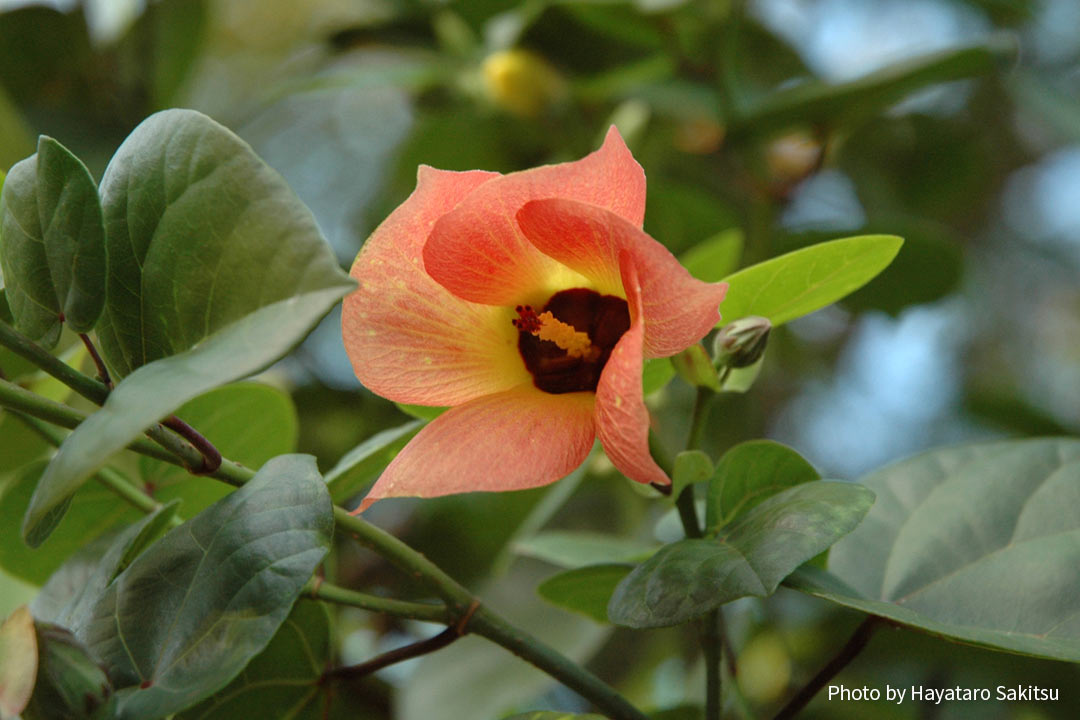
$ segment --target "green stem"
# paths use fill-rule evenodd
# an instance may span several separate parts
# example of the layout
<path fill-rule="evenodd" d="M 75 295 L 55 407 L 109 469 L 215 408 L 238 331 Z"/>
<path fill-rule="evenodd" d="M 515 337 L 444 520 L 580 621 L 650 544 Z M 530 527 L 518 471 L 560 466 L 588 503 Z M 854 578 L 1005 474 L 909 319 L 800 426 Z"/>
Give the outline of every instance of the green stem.
<path fill-rule="evenodd" d="M 110 468 L 104 467 L 97 472 L 95 477 L 99 482 L 138 510 L 148 514 L 158 510 L 163 506 L 137 487 L 121 474 Z M 66 436 L 63 432 L 37 419 L 16 411 L 13 415 L 55 447 L 59 447 Z M 171 522 L 172 526 L 177 526 L 184 521 L 179 516 L 173 515 Z"/>
<path fill-rule="evenodd" d="M 875 616 L 869 616 L 860 624 L 844 646 L 809 683 L 800 690 L 777 714 L 773 720 L 788 720 L 797 716 L 820 690 L 845 667 L 865 648 L 874 632 L 880 624 L 881 619 Z"/>
<path fill-rule="evenodd" d="M 425 582 L 432 591 L 446 602 L 448 611 L 462 632 L 471 632 L 484 637 L 509 650 L 581 695 L 614 720 L 645 720 L 645 716 L 614 690 L 594 675 L 527 633 L 513 626 L 500 616 L 484 606 L 466 589 L 425 557 L 394 536 L 339 507 L 334 507 L 335 520 L 338 527 L 403 570 Z"/>
<path fill-rule="evenodd" d="M 577 692 L 614 720 L 647 720 L 646 716 L 613 689 L 591 673 L 483 606 L 471 593 L 424 556 L 385 531 L 335 505 L 334 516 L 338 527 L 397 566 L 425 582 L 447 605 L 442 608 L 383 600 L 326 585 L 317 590 L 326 599 L 339 598 L 351 604 L 368 603 L 387 613 L 392 610 L 438 614 L 440 622 L 451 621 L 459 633 L 473 632 L 504 647 Z M 108 394 L 105 386 L 62 363 L 0 322 L 0 343 L 28 359 L 81 394 L 96 402 L 104 402 Z M 85 413 L 39 396 L 5 380 L 0 380 L 0 405 L 72 430 L 88 417 Z M 157 425 L 149 434 L 175 455 L 141 439 L 129 444 L 129 449 L 190 469 L 200 467 L 202 456 L 196 449 Z M 224 459 L 220 467 L 209 475 L 238 487 L 254 476 L 254 471 Z"/>
<path fill-rule="evenodd" d="M 109 386 L 80 372 L 46 351 L 28 338 L 0 321 L 0 344 L 33 363 L 45 372 L 96 404 L 101 406 L 106 402 L 109 392 Z M 213 467 L 211 456 L 209 465 L 206 454 L 158 424 L 146 430 L 149 437 L 181 460 L 178 464 L 197 473 L 202 469 Z M 88 336 L 80 335 L 102 372 L 107 378 L 107 372 Z M 227 474 L 218 478 L 229 481 Z M 202 473 L 217 477 L 215 473 Z M 74 427 L 58 422 L 61 426 Z M 42 418 L 52 422 L 56 422 L 49 418 Z"/>
<path fill-rule="evenodd" d="M 91 401 L 99 405 L 103 404 L 108 395 L 108 388 L 101 382 L 85 375 L 51 354 L 23 335 L 4 323 L 0 321 L 0 344 L 32 363 Z"/>
<path fill-rule="evenodd" d="M 74 429 L 88 417 L 87 413 L 40 396 L 12 382 L 0 378 L 0 406 L 69 429 Z M 126 447 L 131 451 L 185 468 L 198 467 L 202 460 L 202 455 L 194 448 L 159 426 L 147 433 L 162 440 L 158 445 L 139 437 Z M 254 475 L 254 471 L 224 459 L 219 469 L 210 476 L 235 486 L 241 485 Z"/>
<path fill-rule="evenodd" d="M 488 639 L 505 648 L 546 673 L 591 702 L 612 720 L 647 720 L 646 716 L 613 689 L 587 670 L 508 622 L 488 609 L 482 607 L 476 611 L 468 626 L 468 630 Z"/>
<path fill-rule="evenodd" d="M 381 597 L 351 590 L 317 580 L 313 578 L 304 589 L 303 593 L 317 599 L 399 617 L 450 625 L 452 621 L 445 605 L 410 602 Z"/>
<path fill-rule="evenodd" d="M 703 617 L 700 637 L 705 665 L 706 685 L 705 720 L 720 720 L 722 707 L 722 659 L 724 642 L 722 609 L 718 608 Z M 708 414 L 715 396 L 709 388 L 699 387 L 695 399 L 686 449 L 693 450 L 700 448 Z M 677 502 L 686 537 L 695 538 L 703 537 L 694 503 L 693 485 L 684 489 Z"/>

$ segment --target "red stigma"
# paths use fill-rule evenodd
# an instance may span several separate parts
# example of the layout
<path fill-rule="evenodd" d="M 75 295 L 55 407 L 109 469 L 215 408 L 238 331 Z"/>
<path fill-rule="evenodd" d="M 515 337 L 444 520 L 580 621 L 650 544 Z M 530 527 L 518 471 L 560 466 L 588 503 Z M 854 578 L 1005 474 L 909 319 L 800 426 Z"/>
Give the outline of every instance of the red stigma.
<path fill-rule="evenodd" d="M 514 308 L 520 317 L 512 320 L 512 323 L 518 330 L 529 333 L 534 333 L 540 329 L 541 323 L 536 313 L 530 305 L 523 306 L 519 305 Z"/>

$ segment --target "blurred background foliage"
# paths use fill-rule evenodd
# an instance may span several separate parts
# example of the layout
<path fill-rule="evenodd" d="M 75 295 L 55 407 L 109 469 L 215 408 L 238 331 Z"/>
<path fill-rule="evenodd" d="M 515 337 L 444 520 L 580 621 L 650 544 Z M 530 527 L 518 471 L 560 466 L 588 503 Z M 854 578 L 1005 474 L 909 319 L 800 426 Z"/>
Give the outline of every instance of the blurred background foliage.
<path fill-rule="evenodd" d="M 721 232 L 736 238 L 737 268 L 830 237 L 885 231 L 907 238 L 899 258 L 882 277 L 846 301 L 774 331 L 761 376 L 749 393 L 727 395 L 713 407 L 705 447 L 714 456 L 744 438 L 771 437 L 794 446 L 827 476 L 849 478 L 919 449 L 976 438 L 1077 433 L 1080 419 L 1080 0 L 467 0 L 0 0 L 0 170 L 33 152 L 37 134 L 54 135 L 85 160 L 97 179 L 118 143 L 148 114 L 167 107 L 198 108 L 234 129 L 283 175 L 313 211 L 345 267 L 370 231 L 413 189 L 417 164 L 510 171 L 579 157 L 596 147 L 610 123 L 617 124 L 649 177 L 646 229 L 678 255 Z M 649 537 L 662 507 L 637 492 L 600 456 L 580 476 L 538 491 L 379 504 L 370 515 L 490 598 L 507 614 L 588 665 L 646 707 L 673 708 L 701 697 L 701 668 L 691 631 L 620 631 L 545 605 L 533 590 L 554 568 L 514 554 L 514 542 L 543 526 Z M 1031 684 L 1062 688 L 1062 702 L 939 706 L 814 702 L 806 718 L 1077 718 L 1077 667 L 965 648 L 905 631 L 883 631 L 837 681 L 852 686 L 985 686 Z M 516 709 L 581 707 L 579 700 L 495 647 L 471 638 L 428 658 L 394 667 L 349 689 L 363 718 L 497 718 Z M 858 617 L 784 590 L 766 602 L 747 600 L 728 606 L 729 633 L 741 660 L 728 709 L 734 716 L 767 716 L 843 642 Z M 299 414 L 299 449 L 315 454 L 324 470 L 363 438 L 408 420 L 397 408 L 358 387 L 345 357 L 336 315 L 266 378 L 290 392 Z M 431 629 L 358 612 L 339 612 L 339 660 L 353 663 Z M 405 597 L 418 592 L 371 555 L 342 544 L 327 572 L 343 583 Z M 674 452 L 683 443 L 692 391 L 676 380 L 650 397 L 659 437 Z M 14 440 L 22 426 L 0 419 L 0 431 L 21 462 L 44 448 Z M 33 589 L 6 578 L 3 615 Z"/>

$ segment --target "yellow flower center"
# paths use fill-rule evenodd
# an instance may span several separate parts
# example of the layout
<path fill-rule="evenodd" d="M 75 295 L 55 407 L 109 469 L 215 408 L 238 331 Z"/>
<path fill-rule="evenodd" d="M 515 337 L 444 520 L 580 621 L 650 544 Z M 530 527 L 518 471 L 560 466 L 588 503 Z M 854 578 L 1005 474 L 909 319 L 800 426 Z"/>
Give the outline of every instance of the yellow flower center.
<path fill-rule="evenodd" d="M 520 318 L 513 321 L 516 327 L 541 339 L 553 342 L 571 358 L 581 358 L 591 361 L 597 359 L 600 353 L 599 349 L 593 346 L 588 333 L 576 330 L 573 326 L 558 319 L 548 310 L 537 315 L 531 306 L 519 306 L 517 310 Z"/>

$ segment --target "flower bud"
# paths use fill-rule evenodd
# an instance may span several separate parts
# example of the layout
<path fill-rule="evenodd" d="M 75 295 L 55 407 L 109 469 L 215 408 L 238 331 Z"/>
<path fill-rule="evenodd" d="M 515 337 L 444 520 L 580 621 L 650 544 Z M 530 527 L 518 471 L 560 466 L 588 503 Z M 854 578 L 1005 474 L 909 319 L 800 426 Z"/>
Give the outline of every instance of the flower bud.
<path fill-rule="evenodd" d="M 718 367 L 744 368 L 754 364 L 763 355 L 772 326 L 767 318 L 756 316 L 750 316 L 734 321 L 721 329 L 714 340 L 714 361 Z"/>
<path fill-rule="evenodd" d="M 538 115 L 564 95 L 565 89 L 563 81 L 555 69 L 542 57 L 526 50 L 511 49 L 493 53 L 485 59 L 482 69 L 485 90 L 492 102 L 505 110 L 520 116 L 531 117 Z"/>

